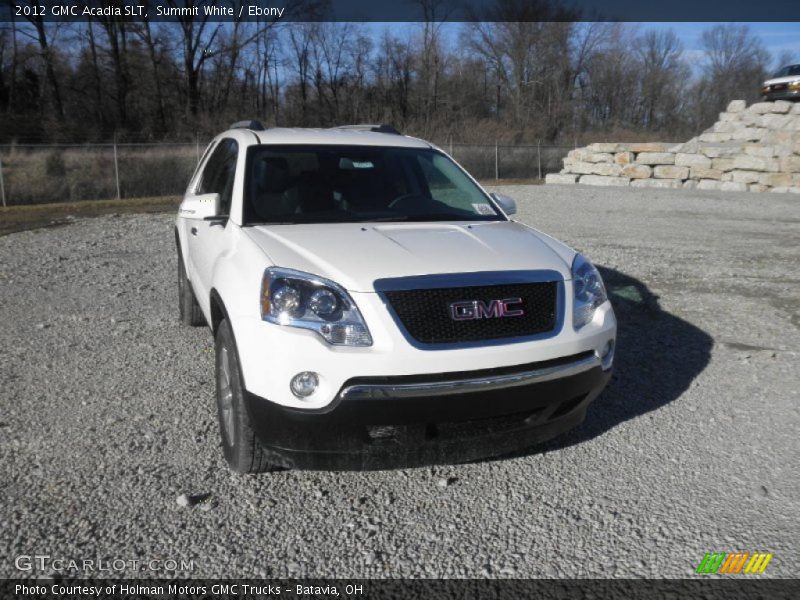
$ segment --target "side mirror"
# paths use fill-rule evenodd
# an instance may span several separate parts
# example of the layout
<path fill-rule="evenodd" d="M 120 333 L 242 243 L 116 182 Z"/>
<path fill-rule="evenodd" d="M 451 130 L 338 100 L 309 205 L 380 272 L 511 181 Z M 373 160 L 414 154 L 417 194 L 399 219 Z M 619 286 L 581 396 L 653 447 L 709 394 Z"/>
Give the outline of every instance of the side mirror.
<path fill-rule="evenodd" d="M 180 216 L 191 219 L 202 220 L 219 215 L 220 205 L 220 194 L 216 193 L 208 193 L 210 194 L 192 195 L 185 197 L 180 206 L 179 211 Z"/>
<path fill-rule="evenodd" d="M 507 195 L 492 193 L 491 196 L 505 213 L 507 215 L 511 215 L 516 214 L 517 208 L 515 200 Z"/>

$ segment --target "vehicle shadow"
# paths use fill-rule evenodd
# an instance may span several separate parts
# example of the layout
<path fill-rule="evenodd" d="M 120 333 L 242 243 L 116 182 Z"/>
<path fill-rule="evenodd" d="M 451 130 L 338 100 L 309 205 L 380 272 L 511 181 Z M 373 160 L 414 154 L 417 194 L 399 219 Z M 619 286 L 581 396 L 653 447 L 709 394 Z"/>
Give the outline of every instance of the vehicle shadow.
<path fill-rule="evenodd" d="M 591 440 L 622 423 L 659 409 L 679 398 L 709 363 L 713 341 L 711 336 L 691 323 L 661 309 L 657 296 L 640 281 L 619 271 L 598 266 L 605 283 L 618 320 L 618 334 L 613 377 L 606 389 L 589 407 L 586 419 L 580 426 L 548 442 L 511 455 L 499 456 L 496 460 L 556 450 Z"/>

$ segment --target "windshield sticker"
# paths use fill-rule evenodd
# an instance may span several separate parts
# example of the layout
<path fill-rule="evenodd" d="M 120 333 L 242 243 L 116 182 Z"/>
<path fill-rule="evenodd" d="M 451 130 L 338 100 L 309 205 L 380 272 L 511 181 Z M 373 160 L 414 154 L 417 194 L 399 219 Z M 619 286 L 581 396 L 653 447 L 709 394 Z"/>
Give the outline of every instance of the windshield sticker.
<path fill-rule="evenodd" d="M 355 169 L 370 169 L 374 168 L 374 164 L 372 161 L 362 160 L 361 161 L 348 158 L 342 157 L 339 162 L 339 168 L 344 170 Z"/>
<path fill-rule="evenodd" d="M 339 168 L 347 170 L 348 169 L 374 169 L 376 164 L 369 160 L 354 160 L 351 158 L 345 158 L 343 157 L 339 159 Z"/>
<path fill-rule="evenodd" d="M 496 213 L 492 207 L 488 204 L 484 203 L 473 203 L 472 206 L 476 213 L 480 215 L 496 215 Z"/>

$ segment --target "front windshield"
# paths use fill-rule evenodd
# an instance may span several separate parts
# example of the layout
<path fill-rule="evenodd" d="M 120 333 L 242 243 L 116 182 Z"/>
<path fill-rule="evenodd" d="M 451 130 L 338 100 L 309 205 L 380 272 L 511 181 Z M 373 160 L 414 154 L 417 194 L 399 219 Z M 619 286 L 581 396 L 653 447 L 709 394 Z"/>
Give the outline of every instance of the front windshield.
<path fill-rule="evenodd" d="M 407 221 L 493 221 L 505 219 L 481 189 L 452 161 L 440 152 L 430 149 L 363 146 L 311 145 L 252 146 L 248 153 L 244 211 L 244 224 L 288 224 L 336 222 Z"/>
<path fill-rule="evenodd" d="M 773 77 L 775 78 L 792 76 L 796 76 L 800 75 L 800 64 L 796 65 L 792 65 L 784 67 L 777 72 Z"/>

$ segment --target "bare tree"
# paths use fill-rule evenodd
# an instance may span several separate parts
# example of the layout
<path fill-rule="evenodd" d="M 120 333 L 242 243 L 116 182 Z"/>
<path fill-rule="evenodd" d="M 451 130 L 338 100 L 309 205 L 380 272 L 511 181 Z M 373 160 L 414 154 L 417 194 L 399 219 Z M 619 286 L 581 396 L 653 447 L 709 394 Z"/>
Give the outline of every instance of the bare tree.
<path fill-rule="evenodd" d="M 8 93 L 7 89 L 8 87 L 5 82 L 5 72 L 6 56 L 8 52 L 9 42 L 9 38 L 7 30 L 4 28 L 0 30 L 0 106 L 4 101 L 7 107 L 9 106 L 8 101 Z"/>
<path fill-rule="evenodd" d="M 281 81 L 279 72 L 281 59 L 279 55 L 280 49 L 277 28 L 272 36 L 260 36 L 256 45 L 256 56 L 258 76 L 258 90 L 257 95 L 259 100 L 257 104 L 259 112 L 266 112 L 268 107 L 273 116 L 274 123 L 278 125 L 280 121 L 280 103 Z"/>
<path fill-rule="evenodd" d="M 371 83 L 369 79 L 369 68 L 373 51 L 372 40 L 359 31 L 349 50 L 352 69 L 352 83 L 349 96 L 350 117 L 354 123 L 365 120 L 369 101 Z"/>
<path fill-rule="evenodd" d="M 683 83 L 688 79 L 689 70 L 683 59 L 683 50 L 681 42 L 672 29 L 660 31 L 651 30 L 637 37 L 633 46 L 640 73 L 640 91 L 638 95 L 641 108 L 639 120 L 646 129 L 657 129 L 672 119 L 682 103 Z"/>
<path fill-rule="evenodd" d="M 9 114 L 14 106 L 17 74 L 18 58 L 17 31 L 15 17 L 12 13 L 11 18 L 10 27 L 11 49 L 10 72 L 9 77 L 7 103 L 7 114 Z"/>
<path fill-rule="evenodd" d="M 300 95 L 301 117 L 301 124 L 307 125 L 309 121 L 308 114 L 308 107 L 312 74 L 312 46 L 317 25 L 313 23 L 302 23 L 289 29 L 289 45 L 291 56 L 291 64 L 296 76 L 296 84 Z"/>
<path fill-rule="evenodd" d="M 144 20 L 139 27 L 135 28 L 135 33 L 144 44 L 148 54 L 151 65 L 154 87 L 156 94 L 156 103 L 159 127 L 163 131 L 167 130 L 165 103 L 164 94 L 161 79 L 160 68 L 163 58 L 161 41 L 154 35 L 153 28 L 148 20 Z"/>
<path fill-rule="evenodd" d="M 768 62 L 769 56 L 760 39 L 753 35 L 748 25 L 737 24 L 721 24 L 707 29 L 702 33 L 701 42 L 706 55 L 708 72 L 715 77 L 719 76 L 727 77 L 743 70 L 760 69 Z"/>
<path fill-rule="evenodd" d="M 130 88 L 130 75 L 128 67 L 128 24 L 123 18 L 114 16 L 100 16 L 94 17 L 104 32 L 108 46 L 107 50 L 110 60 L 114 77 L 114 96 L 117 113 L 117 124 L 124 129 L 128 124 L 128 96 Z"/>
<path fill-rule="evenodd" d="M 50 27 L 45 22 L 43 14 L 37 10 L 31 10 L 28 15 L 24 17 L 32 26 L 34 30 L 33 36 L 39 47 L 47 82 L 50 88 L 50 94 L 44 93 L 45 98 L 49 99 L 55 111 L 57 119 L 62 123 L 64 119 L 64 108 L 60 84 L 56 75 L 55 58 L 49 34 Z M 23 0 L 24 4 L 33 7 L 37 6 L 34 0 Z"/>
<path fill-rule="evenodd" d="M 201 83 L 201 72 L 206 61 L 215 54 L 214 47 L 215 40 L 221 28 L 220 24 L 210 24 L 206 16 L 196 20 L 193 16 L 185 16 L 181 15 L 176 18 L 181 31 L 182 59 L 188 115 L 193 118 L 198 115 L 201 97 L 200 87 Z M 194 6 L 193 0 L 171 0 L 167 2 L 174 8 L 190 8 Z"/>
<path fill-rule="evenodd" d="M 727 95 L 717 94 L 703 102 L 701 114 L 703 123 L 712 120 L 717 113 L 724 108 L 728 100 L 735 98 L 753 102 L 759 99 L 760 85 L 765 77 L 770 60 L 770 56 L 760 39 L 754 35 L 748 25 L 728 23 L 714 26 L 704 30 L 701 36 L 701 43 L 705 54 L 704 79 L 701 84 L 711 89 L 725 90 Z"/>
<path fill-rule="evenodd" d="M 468 27 L 465 42 L 475 55 L 483 60 L 491 71 L 497 86 L 495 115 L 500 118 L 501 90 L 509 101 L 511 114 L 507 118 L 524 127 L 532 127 L 549 140 L 557 137 L 570 118 L 571 111 L 564 103 L 572 98 L 578 71 L 574 68 L 572 43 L 578 30 L 574 22 L 579 14 L 548 0 L 499 0 L 482 15 L 483 21 L 471 23 Z M 593 45 L 591 34 L 583 38 L 587 46 L 579 48 L 581 69 L 586 63 L 586 50 Z"/>
<path fill-rule="evenodd" d="M 785 66 L 796 63 L 798 54 L 791 50 L 784 48 L 777 54 L 773 63 L 773 67 L 776 71 L 780 69 Z"/>
<path fill-rule="evenodd" d="M 387 26 L 380 36 L 361 26 L 345 23 L 275 21 L 219 23 L 188 16 L 171 23 L 138 23 L 106 17 L 59 27 L 42 21 L 9 23 L 0 36 L 0 84 L 1 136 L 34 139 L 52 134 L 44 116 L 61 122 L 57 135 L 81 141 L 107 135 L 112 127 L 125 136 L 175 138 L 217 131 L 233 118 L 256 115 L 274 124 L 324 126 L 349 122 L 390 122 L 412 133 L 447 142 L 449 135 L 461 141 L 562 142 L 595 137 L 672 139 L 712 124 L 720 107 L 737 96 L 754 101 L 766 66 L 774 64 L 761 43 L 745 25 L 712 26 L 702 37 L 707 59 L 700 69 L 690 70 L 677 35 L 670 31 L 640 31 L 627 24 L 575 22 L 575 12 L 565 11 L 558 0 L 495 0 L 476 23 L 442 23 L 447 0 L 406 0 L 420 7 L 423 20 L 417 25 Z M 165 0 L 176 8 L 192 7 L 196 0 Z M 291 7 L 320 5 L 324 0 L 299 0 Z M 777 57 L 781 64 L 797 58 L 785 53 Z"/>
<path fill-rule="evenodd" d="M 91 85 L 93 100 L 93 111 L 102 129 L 106 123 L 105 111 L 103 109 L 102 79 L 101 77 L 97 45 L 94 33 L 94 28 L 93 21 L 89 20 L 86 24 L 85 38 L 88 43 L 90 65 L 91 67 Z"/>
<path fill-rule="evenodd" d="M 360 76 L 364 82 L 364 39 L 356 25 L 352 23 L 319 23 L 313 30 L 313 39 L 314 83 L 320 109 L 329 122 L 337 123 L 342 121 L 347 110 L 344 100 L 345 94 L 353 91 L 351 84 Z M 361 70 L 361 74 L 356 74 L 356 68 Z M 357 67 L 357 61 L 362 61 Z"/>
<path fill-rule="evenodd" d="M 456 2 L 452 0 L 415 0 L 422 14 L 422 42 L 419 57 L 420 64 L 418 69 L 421 106 L 421 110 L 424 117 L 424 131 L 426 135 L 430 133 L 437 109 L 439 98 L 439 87 L 446 61 L 441 34 L 442 26 L 456 8 Z"/>
<path fill-rule="evenodd" d="M 411 115 L 411 89 L 414 72 L 414 56 L 408 40 L 402 40 L 391 35 L 387 30 L 383 35 L 375 62 L 375 75 L 378 100 L 376 104 L 375 111 L 371 116 L 382 122 L 395 122 L 403 128 L 409 120 Z"/>
<path fill-rule="evenodd" d="M 588 65 L 586 109 L 588 118 L 593 120 L 604 129 L 620 126 L 632 121 L 633 100 L 637 95 L 638 66 L 630 50 L 633 43 L 632 33 L 628 27 L 622 24 L 612 25 L 604 42 L 591 58 Z"/>
<path fill-rule="evenodd" d="M 221 40 L 221 44 L 226 50 L 221 56 L 221 65 L 224 71 L 224 79 L 219 87 L 220 97 L 218 103 L 219 108 L 227 107 L 237 74 L 241 55 L 246 45 L 244 42 L 242 31 L 244 27 L 240 21 L 236 20 L 226 33 L 226 36 Z M 248 37 L 246 33 L 244 37 Z"/>

